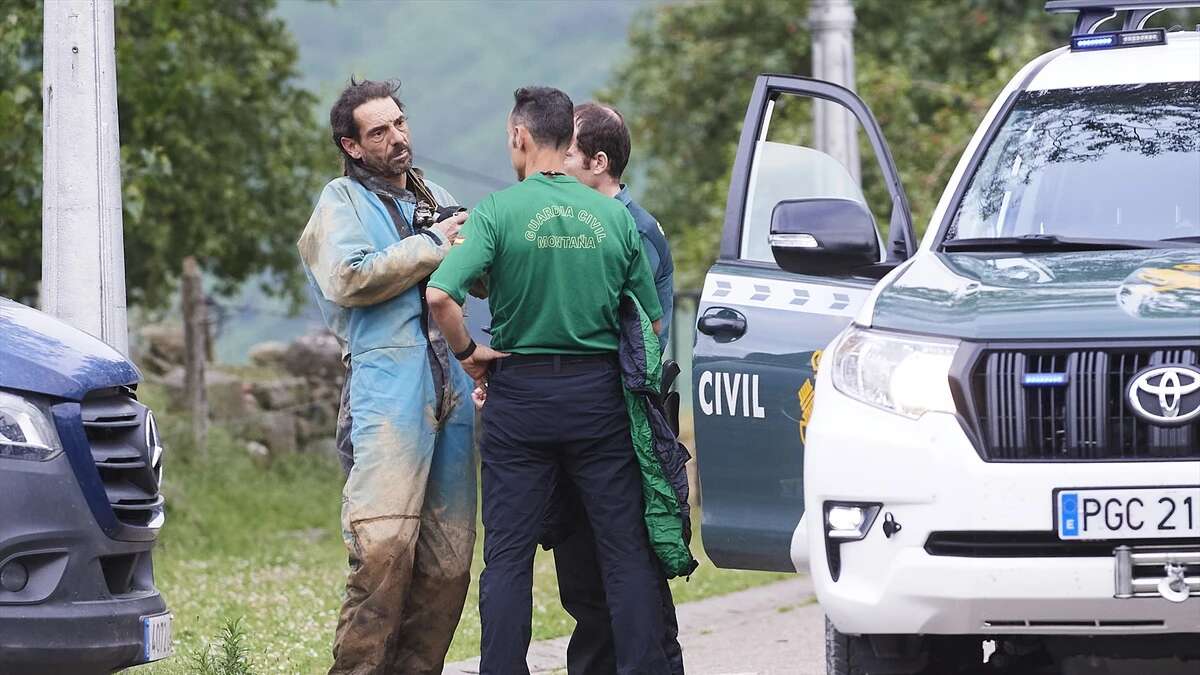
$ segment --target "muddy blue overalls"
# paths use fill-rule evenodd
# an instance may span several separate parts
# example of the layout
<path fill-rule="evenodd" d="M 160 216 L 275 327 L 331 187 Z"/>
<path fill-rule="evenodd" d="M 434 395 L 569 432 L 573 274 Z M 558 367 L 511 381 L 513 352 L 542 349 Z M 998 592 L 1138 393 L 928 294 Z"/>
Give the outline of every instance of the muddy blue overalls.
<path fill-rule="evenodd" d="M 350 570 L 335 640 L 333 673 L 439 673 L 465 601 L 475 538 L 476 490 L 473 439 L 474 410 L 469 396 L 473 385 L 430 320 L 423 299 L 423 282 L 443 258 L 450 245 L 433 233 L 412 232 L 413 202 L 377 195 L 352 178 L 342 177 L 327 184 L 298 244 L 306 273 L 330 329 L 346 341 L 353 374 L 349 385 L 354 461 L 343 492 L 342 528 L 350 559 Z M 444 189 L 425 183 L 441 206 L 455 203 Z M 397 225 L 384 201 L 390 198 L 403 217 Z"/>

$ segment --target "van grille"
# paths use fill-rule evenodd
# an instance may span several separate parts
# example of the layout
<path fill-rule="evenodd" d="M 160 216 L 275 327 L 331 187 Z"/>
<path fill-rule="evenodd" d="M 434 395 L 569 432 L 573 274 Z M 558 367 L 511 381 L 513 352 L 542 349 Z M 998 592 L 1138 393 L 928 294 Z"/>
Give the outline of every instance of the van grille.
<path fill-rule="evenodd" d="M 978 354 L 972 374 L 970 392 L 984 459 L 1004 461 L 1075 461 L 1200 459 L 1200 422 L 1174 428 L 1153 426 L 1134 415 L 1124 395 L 1133 377 L 1145 367 L 1164 364 L 1197 364 L 1200 360 L 1200 350 L 1189 346 L 1057 350 L 985 349 Z M 1061 380 L 1061 385 L 1029 386 L 1025 375 L 1038 374 Z"/>
<path fill-rule="evenodd" d="M 90 393 L 81 406 L 83 426 L 91 447 L 91 454 L 104 486 L 107 497 L 117 519 L 125 525 L 144 528 L 160 526 L 163 510 L 163 499 L 159 490 L 161 478 L 161 447 L 156 427 L 148 408 L 141 404 L 126 389 L 109 389 Z"/>

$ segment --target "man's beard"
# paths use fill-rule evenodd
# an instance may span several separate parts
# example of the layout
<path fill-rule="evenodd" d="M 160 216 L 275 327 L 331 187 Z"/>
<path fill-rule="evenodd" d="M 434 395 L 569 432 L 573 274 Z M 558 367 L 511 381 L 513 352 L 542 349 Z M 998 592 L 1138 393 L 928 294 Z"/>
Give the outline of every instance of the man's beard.
<path fill-rule="evenodd" d="M 403 175 L 412 168 L 413 158 L 410 147 L 404 144 L 396 148 L 389 158 L 364 157 L 364 163 L 370 171 L 384 178 L 393 178 Z"/>

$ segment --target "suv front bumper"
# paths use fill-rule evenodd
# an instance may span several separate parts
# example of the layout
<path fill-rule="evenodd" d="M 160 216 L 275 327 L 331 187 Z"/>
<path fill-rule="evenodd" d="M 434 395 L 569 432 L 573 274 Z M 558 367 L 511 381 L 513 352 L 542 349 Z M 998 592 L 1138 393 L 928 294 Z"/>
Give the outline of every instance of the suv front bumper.
<path fill-rule="evenodd" d="M 833 388 L 827 377 L 819 377 L 813 421 L 808 430 L 805 463 L 805 533 L 815 591 L 826 613 L 841 632 L 852 634 L 1063 634 L 1200 633 L 1200 596 L 1176 603 L 1159 598 L 1115 599 L 1115 560 L 1111 551 L 1081 555 L 933 555 L 925 549 L 932 533 L 1054 533 L 1052 494 L 1055 488 L 1171 485 L 1200 479 L 1200 462 L 1040 463 L 984 463 L 952 415 L 930 413 L 915 421 L 849 399 Z M 838 581 L 833 580 L 821 515 L 826 501 L 882 503 L 879 517 L 863 539 L 837 545 Z M 888 513 L 902 528 L 888 538 L 881 528 Z"/>

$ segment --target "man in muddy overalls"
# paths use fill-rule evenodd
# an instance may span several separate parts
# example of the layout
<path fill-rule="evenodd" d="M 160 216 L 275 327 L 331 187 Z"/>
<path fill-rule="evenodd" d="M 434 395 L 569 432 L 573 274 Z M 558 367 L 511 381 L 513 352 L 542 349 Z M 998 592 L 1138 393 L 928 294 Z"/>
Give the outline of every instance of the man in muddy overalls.
<path fill-rule="evenodd" d="M 448 193 L 414 170 L 407 121 L 394 82 L 351 82 L 330 111 L 332 139 L 343 154 L 346 175 L 327 184 L 298 243 L 305 270 L 329 328 L 343 341 L 350 367 L 349 398 L 353 460 L 343 494 L 342 527 L 351 565 L 334 644 L 332 674 L 440 673 L 464 604 L 475 537 L 476 494 L 471 383 L 429 317 L 424 299 L 425 281 L 443 259 L 465 219 L 465 214 L 447 217 L 427 228 L 414 227 L 414 216 L 422 201 L 435 208 L 455 203 Z"/>

